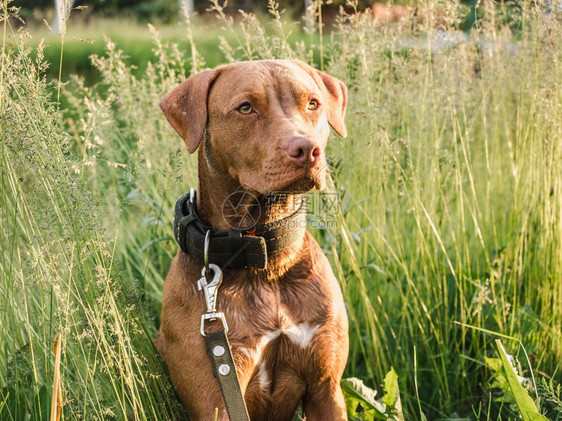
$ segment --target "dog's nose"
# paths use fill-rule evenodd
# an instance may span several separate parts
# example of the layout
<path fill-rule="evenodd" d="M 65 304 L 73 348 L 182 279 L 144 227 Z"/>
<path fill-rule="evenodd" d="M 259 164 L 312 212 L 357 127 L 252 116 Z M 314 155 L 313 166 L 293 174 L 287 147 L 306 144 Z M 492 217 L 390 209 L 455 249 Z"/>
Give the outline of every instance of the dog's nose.
<path fill-rule="evenodd" d="M 311 140 L 304 138 L 294 138 L 289 144 L 286 149 L 286 151 L 290 159 L 302 165 L 313 164 L 319 160 L 322 154 L 322 150 L 319 144 Z"/>

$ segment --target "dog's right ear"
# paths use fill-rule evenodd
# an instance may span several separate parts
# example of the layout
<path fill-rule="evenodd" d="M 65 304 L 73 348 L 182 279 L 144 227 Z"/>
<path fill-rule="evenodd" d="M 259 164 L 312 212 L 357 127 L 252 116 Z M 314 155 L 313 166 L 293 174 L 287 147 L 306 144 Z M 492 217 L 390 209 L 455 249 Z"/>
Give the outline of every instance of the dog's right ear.
<path fill-rule="evenodd" d="M 207 69 L 192 76 L 166 94 L 162 99 L 160 103 L 160 107 L 168 121 L 185 142 L 188 149 L 189 153 L 193 153 L 198 147 L 204 134 L 208 118 L 207 103 L 208 94 L 212 83 L 217 78 L 218 72 L 214 70 Z"/>

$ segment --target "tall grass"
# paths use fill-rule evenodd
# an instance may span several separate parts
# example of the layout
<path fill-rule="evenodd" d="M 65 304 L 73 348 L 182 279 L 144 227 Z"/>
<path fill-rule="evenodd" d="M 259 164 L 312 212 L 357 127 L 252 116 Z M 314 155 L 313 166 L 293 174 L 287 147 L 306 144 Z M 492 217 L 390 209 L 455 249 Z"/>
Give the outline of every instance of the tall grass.
<path fill-rule="evenodd" d="M 9 45 L 4 45 L 2 57 L 1 115 L 1 154 L 0 307 L 0 344 L 0 418 L 4 420 L 47 419 L 50 413 L 51 387 L 54 371 L 52 344 L 56 333 L 62 333 L 62 383 L 63 411 L 65 419 L 126 419 L 131 411 L 141 419 L 173 418 L 182 411 L 166 378 L 151 341 L 153 332 L 146 324 L 141 297 L 131 278 L 116 265 L 116 238 L 118 234 L 119 214 L 109 216 L 104 198 L 96 195 L 91 172 L 86 171 L 87 162 L 74 155 L 75 142 L 65 130 L 62 115 L 55 104 L 49 103 L 50 93 L 41 72 L 45 71 L 40 46 L 36 63 L 30 59 L 30 52 L 20 38 L 25 34 L 15 34 Z"/>
<path fill-rule="evenodd" d="M 562 26 L 554 15 L 546 16 L 540 9 L 523 7 L 509 16 L 485 2 L 473 31 L 465 37 L 454 29 L 460 6 L 447 2 L 438 8 L 446 13 L 446 31 L 435 31 L 431 14 L 385 27 L 376 26 L 365 14 L 341 15 L 333 32 L 323 32 L 323 69 L 343 80 L 349 88 L 348 139 L 330 139 L 331 188 L 341 197 L 337 228 L 315 232 L 343 288 L 350 320 L 351 349 L 347 372 L 378 388 L 390 366 L 398 372 L 405 419 L 514 419 L 518 417 L 489 360 L 495 356 L 494 339 L 500 334 L 508 350 L 519 357 L 522 377 L 534 377 L 539 386 L 541 410 L 558 420 L 556 384 L 562 380 L 562 64 Z M 62 332 L 61 380 L 64 419 L 124 419 L 132 413 L 140 419 L 179 419 L 183 413 L 151 341 L 158 326 L 163 279 L 176 248 L 171 232 L 174 200 L 196 183 L 196 163 L 158 112 L 159 97 L 204 64 L 195 44 L 185 52 L 162 40 L 152 28 L 154 62 L 140 76 L 125 62 L 125 53 L 107 39 L 105 55 L 92 58 L 101 80 L 90 87 L 77 75 L 62 91 L 69 106 L 64 112 L 48 100 L 54 86 L 45 82 L 41 48 L 33 61 L 23 33 L 15 34 L 8 27 L 3 39 L 0 108 L 1 151 L 0 236 L 0 419 L 48 418 L 54 369 L 53 338 Z M 318 38 L 290 42 L 295 26 L 283 23 L 276 8 L 265 25 L 251 15 L 234 24 L 215 4 L 226 30 L 236 31 L 219 42 L 226 61 L 265 58 L 298 58 L 311 62 L 319 51 Z"/>
<path fill-rule="evenodd" d="M 340 241 L 331 245 L 339 277 L 344 283 L 353 324 L 351 373 L 366 374 L 375 384 L 389 364 L 400 368 L 409 414 L 416 412 L 418 392 L 423 410 L 440 419 L 490 405 L 489 377 L 483 358 L 491 355 L 492 335 L 484 333 L 481 328 L 519 339 L 533 356 L 534 370 L 560 377 L 562 329 L 561 239 L 562 135 L 560 24 L 546 19 L 540 11 L 522 10 L 516 36 L 507 25 L 498 25 L 493 11 L 472 32 L 469 39 L 450 47 L 438 45 L 434 31 L 423 32 L 425 48 L 401 48 L 409 30 L 375 30 L 360 20 L 337 43 L 331 66 L 352 87 L 350 120 L 352 137 L 344 146 L 334 179 L 345 206 L 340 221 Z M 413 353 L 416 352 L 420 388 L 414 396 Z M 516 340 L 509 345 L 517 352 Z"/>

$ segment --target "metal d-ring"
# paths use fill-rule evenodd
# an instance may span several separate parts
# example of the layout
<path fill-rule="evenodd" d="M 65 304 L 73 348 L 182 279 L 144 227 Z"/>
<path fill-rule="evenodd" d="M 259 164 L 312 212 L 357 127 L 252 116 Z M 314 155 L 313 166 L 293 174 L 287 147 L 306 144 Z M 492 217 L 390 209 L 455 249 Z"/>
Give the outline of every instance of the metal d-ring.
<path fill-rule="evenodd" d="M 195 196 L 195 192 L 194 188 L 190 188 L 189 195 L 189 199 L 191 204 L 193 204 Z"/>
<path fill-rule="evenodd" d="M 209 261 L 208 257 L 209 247 L 210 242 L 211 230 L 207 230 L 205 238 L 204 249 L 204 262 L 206 273 L 209 273 Z"/>

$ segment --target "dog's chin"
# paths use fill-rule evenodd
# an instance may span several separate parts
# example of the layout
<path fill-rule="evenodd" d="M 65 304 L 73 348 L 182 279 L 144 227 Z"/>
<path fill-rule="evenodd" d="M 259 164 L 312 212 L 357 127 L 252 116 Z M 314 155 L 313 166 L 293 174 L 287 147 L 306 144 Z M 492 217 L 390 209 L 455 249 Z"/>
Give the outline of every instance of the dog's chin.
<path fill-rule="evenodd" d="M 326 182 L 326 172 L 321 168 L 317 167 L 313 167 L 298 172 L 294 177 L 283 180 L 275 180 L 270 183 L 263 183 L 263 179 L 259 179 L 261 185 L 253 179 L 249 180 L 241 180 L 241 185 L 247 190 L 262 195 L 269 194 L 273 192 L 298 193 L 305 193 L 314 189 L 320 190 L 324 189 Z M 259 184 L 261 188 L 256 188 Z"/>
<path fill-rule="evenodd" d="M 326 177 L 325 172 L 317 168 L 311 168 L 306 170 L 304 174 L 294 179 L 286 185 L 277 190 L 281 191 L 297 193 L 305 193 L 314 189 L 320 190 L 324 189 L 326 182 Z"/>

